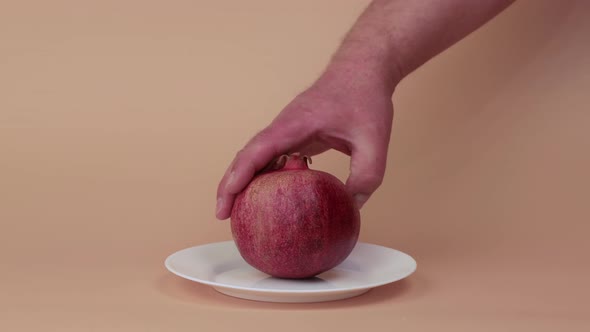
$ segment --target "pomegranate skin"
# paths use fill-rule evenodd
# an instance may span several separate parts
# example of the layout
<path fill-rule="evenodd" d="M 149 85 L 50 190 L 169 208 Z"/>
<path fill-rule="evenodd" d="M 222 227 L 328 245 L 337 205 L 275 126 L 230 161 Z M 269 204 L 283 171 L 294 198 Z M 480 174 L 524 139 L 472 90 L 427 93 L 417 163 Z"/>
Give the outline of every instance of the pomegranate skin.
<path fill-rule="evenodd" d="M 288 155 L 284 164 L 277 169 L 257 175 L 245 189 L 236 197 L 231 217 L 231 227 L 233 238 L 242 257 L 253 267 L 274 277 L 297 279 L 311 277 L 331 269 L 341 263 L 351 253 L 358 239 L 360 228 L 360 214 L 352 197 L 346 190 L 344 184 L 329 173 L 308 169 L 305 156 Z"/>

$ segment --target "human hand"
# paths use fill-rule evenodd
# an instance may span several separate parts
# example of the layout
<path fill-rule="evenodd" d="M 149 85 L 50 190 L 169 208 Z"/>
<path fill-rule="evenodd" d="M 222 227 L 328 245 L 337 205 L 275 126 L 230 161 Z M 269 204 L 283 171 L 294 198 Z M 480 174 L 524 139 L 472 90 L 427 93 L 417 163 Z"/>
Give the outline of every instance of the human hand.
<path fill-rule="evenodd" d="M 470 1 L 466 0 L 440 1 L 399 1 L 373 0 L 361 15 L 344 40 L 326 71 L 314 85 L 294 99 L 275 119 L 271 124 L 251 139 L 236 156 L 218 186 L 216 216 L 222 220 L 230 216 L 235 196 L 246 187 L 256 173 L 281 154 L 297 152 L 308 155 L 314 155 L 330 149 L 335 149 L 351 156 L 350 173 L 346 186 L 361 207 L 382 182 L 385 169 L 393 113 L 391 97 L 397 83 L 415 69 L 489 20 L 511 4 L 515 0 Z"/>
<path fill-rule="evenodd" d="M 393 115 L 392 99 L 393 85 L 350 68 L 330 69 L 308 89 L 299 95 L 281 111 L 271 124 L 256 135 L 237 153 L 218 186 L 216 215 L 218 219 L 226 219 L 230 217 L 235 196 L 245 188 L 257 172 L 262 169 L 275 158 L 286 153 L 299 152 L 304 155 L 313 156 L 330 149 L 334 149 L 351 156 L 350 174 L 346 182 L 347 190 L 352 194 L 360 208 L 380 185 L 384 176 Z"/>

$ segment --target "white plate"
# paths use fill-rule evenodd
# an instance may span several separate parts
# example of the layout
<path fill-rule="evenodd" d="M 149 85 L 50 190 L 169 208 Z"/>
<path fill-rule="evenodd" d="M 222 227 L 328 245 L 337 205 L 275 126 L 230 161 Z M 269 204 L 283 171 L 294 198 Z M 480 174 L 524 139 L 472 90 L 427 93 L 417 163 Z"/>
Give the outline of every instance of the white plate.
<path fill-rule="evenodd" d="M 274 278 L 253 268 L 242 259 L 233 241 L 227 241 L 197 246 L 179 251 L 169 256 L 164 263 L 167 269 L 180 277 L 211 286 L 221 293 L 235 297 L 258 301 L 300 303 L 320 302 L 344 299 L 363 294 L 373 288 L 400 280 L 412 274 L 416 269 L 416 262 L 411 256 L 396 250 L 376 245 L 359 242 L 346 260 L 338 266 L 311 279 L 301 280 L 291 280 Z"/>

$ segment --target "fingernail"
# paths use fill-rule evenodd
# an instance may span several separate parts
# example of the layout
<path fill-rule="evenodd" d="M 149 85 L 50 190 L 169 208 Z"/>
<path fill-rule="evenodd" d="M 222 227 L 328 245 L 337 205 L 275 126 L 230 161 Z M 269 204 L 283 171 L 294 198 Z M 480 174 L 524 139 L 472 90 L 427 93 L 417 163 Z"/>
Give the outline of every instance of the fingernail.
<path fill-rule="evenodd" d="M 231 172 L 229 176 L 225 187 L 226 189 L 233 185 L 233 183 L 235 180 L 235 171 L 231 171 Z"/>
<path fill-rule="evenodd" d="M 217 200 L 216 211 L 216 216 L 219 217 L 219 215 L 223 207 L 223 198 L 219 197 Z"/>
<path fill-rule="evenodd" d="M 365 194 L 355 194 L 354 197 L 355 200 L 359 209 L 364 205 L 369 198 L 369 195 Z"/>

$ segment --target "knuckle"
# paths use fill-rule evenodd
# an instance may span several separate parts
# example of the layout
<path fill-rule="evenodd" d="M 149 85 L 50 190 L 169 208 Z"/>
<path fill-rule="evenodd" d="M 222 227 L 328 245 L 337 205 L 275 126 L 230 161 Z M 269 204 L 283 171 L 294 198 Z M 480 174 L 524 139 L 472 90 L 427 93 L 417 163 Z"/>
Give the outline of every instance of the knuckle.
<path fill-rule="evenodd" d="M 383 181 L 383 177 L 381 174 L 375 173 L 368 173 L 363 175 L 362 180 L 362 181 L 368 189 L 374 190 L 378 188 L 382 183 Z"/>
<path fill-rule="evenodd" d="M 380 167 L 374 167 L 375 165 L 372 167 L 368 167 L 358 168 L 354 169 L 352 173 L 354 174 L 355 182 L 359 188 L 365 191 L 370 192 L 374 191 L 382 184 L 384 176 L 384 170 Z"/>
<path fill-rule="evenodd" d="M 250 141 L 245 148 L 249 153 L 256 154 L 263 150 L 273 143 L 276 138 L 271 128 L 266 128 L 255 135 Z"/>
<path fill-rule="evenodd" d="M 238 161 L 243 158 L 243 156 L 245 152 L 246 147 L 245 147 L 241 149 L 236 152 L 234 159 L 236 161 Z"/>

